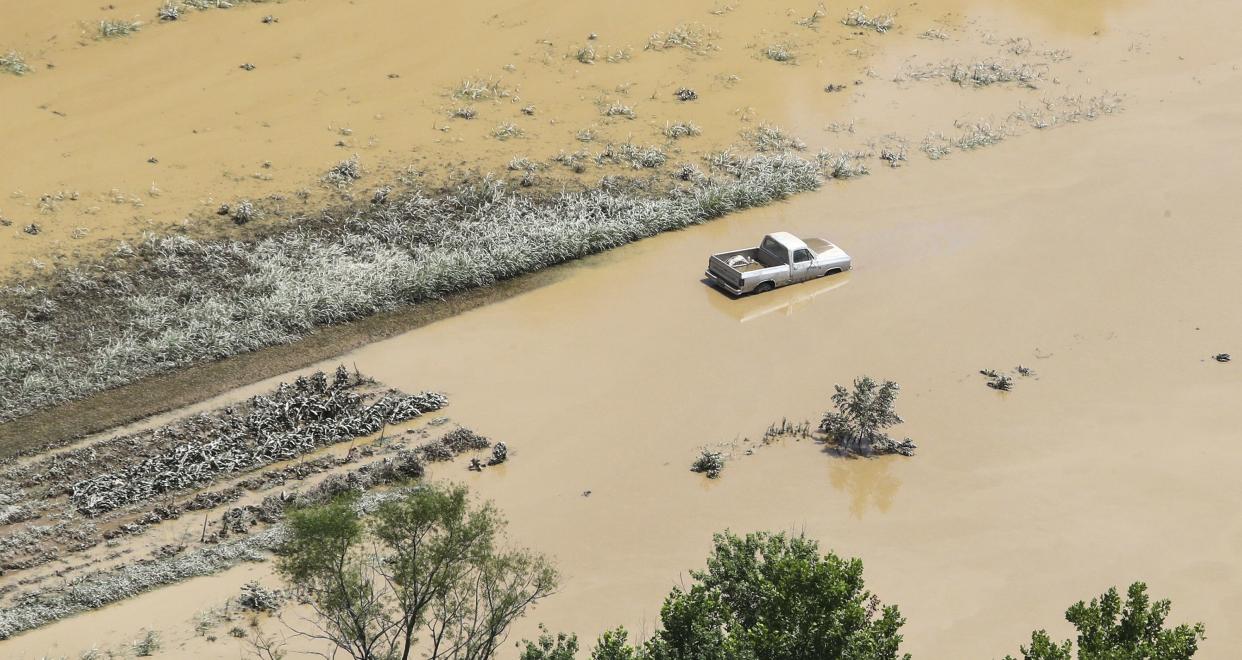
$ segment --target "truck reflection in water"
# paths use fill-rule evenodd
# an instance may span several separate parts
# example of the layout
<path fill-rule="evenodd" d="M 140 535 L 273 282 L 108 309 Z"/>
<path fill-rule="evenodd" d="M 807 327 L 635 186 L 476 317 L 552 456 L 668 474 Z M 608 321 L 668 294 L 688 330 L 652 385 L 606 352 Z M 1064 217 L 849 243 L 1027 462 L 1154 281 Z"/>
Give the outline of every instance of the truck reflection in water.
<path fill-rule="evenodd" d="M 750 295 L 739 297 L 724 295 L 705 278 L 703 280 L 705 294 L 709 298 L 711 306 L 722 313 L 743 323 L 769 316 L 791 316 L 815 303 L 816 299 L 831 291 L 847 284 L 853 276 L 849 271 L 782 288 L 759 295 Z"/>

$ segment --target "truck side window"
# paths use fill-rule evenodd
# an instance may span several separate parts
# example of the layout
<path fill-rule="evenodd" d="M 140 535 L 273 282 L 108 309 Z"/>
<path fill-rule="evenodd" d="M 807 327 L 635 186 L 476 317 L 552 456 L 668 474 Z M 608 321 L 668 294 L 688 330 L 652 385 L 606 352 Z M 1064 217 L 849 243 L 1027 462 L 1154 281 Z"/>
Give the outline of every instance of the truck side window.
<path fill-rule="evenodd" d="M 812 255 L 808 249 L 799 249 L 794 252 L 794 261 L 799 263 L 803 262 L 812 261 Z"/>

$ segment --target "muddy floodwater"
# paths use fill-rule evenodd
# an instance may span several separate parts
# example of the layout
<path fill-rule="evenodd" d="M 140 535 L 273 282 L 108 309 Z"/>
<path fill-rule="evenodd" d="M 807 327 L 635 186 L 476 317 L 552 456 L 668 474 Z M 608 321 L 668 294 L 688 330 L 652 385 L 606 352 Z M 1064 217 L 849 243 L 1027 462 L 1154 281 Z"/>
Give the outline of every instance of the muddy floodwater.
<path fill-rule="evenodd" d="M 813 535 L 825 549 L 864 559 L 868 587 L 907 616 L 904 649 L 918 658 L 997 658 L 1016 651 L 1035 628 L 1068 638 L 1067 605 L 1139 579 L 1174 603 L 1170 622 L 1203 621 L 1208 629 L 1199 658 L 1232 659 L 1242 644 L 1242 484 L 1242 368 L 1210 359 L 1217 352 L 1242 353 L 1242 233 L 1235 182 L 1242 167 L 1242 49 L 1225 32 L 1242 14 L 1231 2 L 1059 4 L 1024 15 L 1025 2 L 1003 6 L 1086 50 L 1094 32 L 1133 42 L 1130 60 L 1099 72 L 1125 82 L 1126 112 L 1105 121 L 1069 126 L 936 163 L 913 164 L 641 242 L 563 267 L 563 276 L 539 288 L 334 358 L 401 390 L 440 389 L 450 396 L 452 418 L 510 446 L 511 463 L 475 475 L 459 465 L 436 467 L 433 478 L 463 482 L 504 511 L 515 541 L 552 556 L 564 574 L 564 588 L 521 621 L 512 638 L 533 637 L 538 622 L 591 639 L 606 627 L 651 632 L 664 594 L 702 564 L 715 531 L 786 530 Z M 168 657 L 231 657 L 244 651 L 233 638 L 210 644 L 192 634 L 191 617 L 269 567 L 249 565 L 164 589 L 0 643 L 5 657 L 56 656 L 133 639 L 140 628 L 166 630 Z M 901 383 L 899 433 L 919 444 L 916 457 L 847 460 L 827 455 L 813 440 L 787 440 L 748 451 L 773 421 L 819 421 L 833 387 L 865 374 Z M 738 300 L 702 282 L 708 254 L 750 245 L 776 229 L 830 239 L 854 256 L 853 272 Z M 687 471 L 704 446 L 732 455 L 717 481 Z M 978 370 L 1012 371 L 1020 364 L 1033 370 L 1008 393 L 991 390 Z M 286 375 L 201 403 L 207 409 L 269 387 Z M 975 4 L 936 2 L 964 13 Z"/>

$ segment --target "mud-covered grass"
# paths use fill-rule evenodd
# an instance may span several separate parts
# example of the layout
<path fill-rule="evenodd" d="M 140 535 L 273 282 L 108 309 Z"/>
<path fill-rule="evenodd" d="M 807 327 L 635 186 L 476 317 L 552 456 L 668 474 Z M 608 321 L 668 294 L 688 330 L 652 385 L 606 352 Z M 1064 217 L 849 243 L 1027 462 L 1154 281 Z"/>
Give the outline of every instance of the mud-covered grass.
<path fill-rule="evenodd" d="M 289 230 L 255 241 L 199 240 L 178 236 L 150 237 L 135 245 L 124 244 L 103 261 L 56 272 L 46 284 L 11 286 L 0 293 L 0 420 L 5 420 L 186 365 L 295 341 L 321 326 L 340 323 L 495 282 L 608 249 L 664 231 L 703 222 L 728 212 L 763 204 L 819 186 L 822 178 L 818 162 L 783 153 L 728 158 L 719 162 L 709 176 L 670 188 L 626 184 L 609 177 L 594 188 L 541 196 L 524 195 L 489 177 L 433 197 L 421 192 L 391 195 L 386 203 L 360 205 L 326 222 L 295 222 Z"/>
<path fill-rule="evenodd" d="M 0 71 L 19 76 L 21 76 L 31 72 L 31 68 L 27 63 L 24 56 L 20 53 L 14 50 L 10 50 L 0 54 Z"/>

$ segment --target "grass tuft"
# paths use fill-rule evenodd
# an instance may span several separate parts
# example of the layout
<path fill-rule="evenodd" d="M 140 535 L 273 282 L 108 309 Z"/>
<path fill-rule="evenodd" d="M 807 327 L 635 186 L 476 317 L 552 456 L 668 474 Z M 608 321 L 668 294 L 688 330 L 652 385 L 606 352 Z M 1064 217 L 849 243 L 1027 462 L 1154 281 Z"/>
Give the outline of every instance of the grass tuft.
<path fill-rule="evenodd" d="M 524 134 L 524 130 L 513 123 L 503 123 L 493 128 L 491 135 L 498 140 L 505 141 L 512 138 L 522 137 Z"/>
<path fill-rule="evenodd" d="M 794 63 L 796 60 L 796 55 L 787 45 L 781 44 L 774 44 L 766 46 L 761 53 L 768 59 L 782 63 Z"/>
<path fill-rule="evenodd" d="M 885 33 L 895 26 L 895 16 L 892 14 L 881 14 L 872 16 L 867 14 L 867 9 L 865 6 L 850 11 L 844 19 L 842 19 L 842 24 L 846 26 L 864 28 L 873 30 L 878 33 Z"/>
<path fill-rule="evenodd" d="M 806 144 L 801 140 L 789 134 L 779 127 L 768 123 L 762 123 L 756 128 L 742 132 L 742 136 L 753 146 L 755 150 L 763 153 L 793 150 L 801 151 L 806 149 Z"/>
<path fill-rule="evenodd" d="M 0 70 L 14 75 L 21 76 L 31 72 L 32 70 L 26 62 L 23 56 L 15 50 L 11 50 L 3 54 L 0 54 Z"/>
<path fill-rule="evenodd" d="M 356 153 L 348 159 L 339 162 L 328 170 L 321 179 L 325 182 L 339 188 L 343 188 L 347 187 L 357 180 L 362 178 L 363 173 L 358 155 Z"/>
<path fill-rule="evenodd" d="M 649 39 L 645 49 L 660 51 L 677 48 L 681 48 L 703 56 L 718 48 L 713 41 L 716 35 L 711 31 L 701 24 L 695 23 L 688 24 L 681 24 L 669 31 L 653 33 Z"/>
<path fill-rule="evenodd" d="M 98 29 L 98 38 L 116 38 L 130 35 L 140 30 L 143 23 L 139 21 L 128 21 L 122 20 L 104 19 L 99 22 Z"/>
<path fill-rule="evenodd" d="M 689 120 L 685 122 L 666 122 L 662 131 L 666 138 L 675 140 L 680 138 L 697 136 L 701 134 L 701 128 Z"/>

